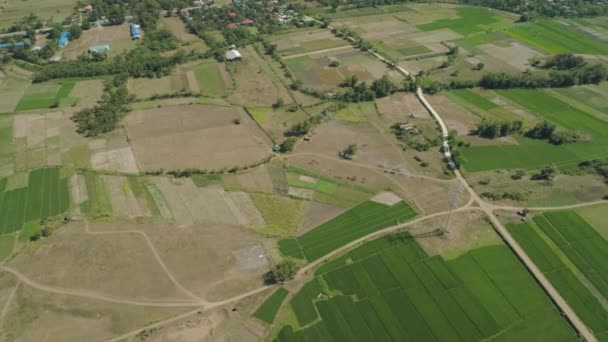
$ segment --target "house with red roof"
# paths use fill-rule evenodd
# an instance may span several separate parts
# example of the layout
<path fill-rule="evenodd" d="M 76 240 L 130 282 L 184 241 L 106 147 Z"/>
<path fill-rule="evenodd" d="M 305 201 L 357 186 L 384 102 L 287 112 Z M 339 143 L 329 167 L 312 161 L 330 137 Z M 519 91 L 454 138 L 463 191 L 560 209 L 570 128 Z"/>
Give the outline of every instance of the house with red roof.
<path fill-rule="evenodd" d="M 87 11 L 89 12 L 93 10 L 93 6 L 90 4 L 86 5 L 85 5 L 81 8 L 81 12 L 87 12 Z"/>
<path fill-rule="evenodd" d="M 226 26 L 230 29 L 235 29 L 237 28 L 237 24 L 235 23 L 231 23 Z"/>
<path fill-rule="evenodd" d="M 252 20 L 248 18 L 244 19 L 242 22 L 241 20 L 241 25 L 250 25 L 254 23 L 253 20 Z"/>

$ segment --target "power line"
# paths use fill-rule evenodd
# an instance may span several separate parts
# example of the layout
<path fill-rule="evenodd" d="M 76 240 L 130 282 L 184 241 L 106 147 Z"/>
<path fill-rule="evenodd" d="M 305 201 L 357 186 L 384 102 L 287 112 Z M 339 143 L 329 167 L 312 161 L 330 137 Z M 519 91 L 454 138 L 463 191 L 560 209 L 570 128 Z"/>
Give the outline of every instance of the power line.
<path fill-rule="evenodd" d="M 442 235 L 449 234 L 449 227 L 453 211 L 457 206 L 457 197 L 464 189 L 462 184 L 459 183 L 453 187 L 450 191 L 449 196 L 449 213 L 445 218 L 439 230 Z"/>

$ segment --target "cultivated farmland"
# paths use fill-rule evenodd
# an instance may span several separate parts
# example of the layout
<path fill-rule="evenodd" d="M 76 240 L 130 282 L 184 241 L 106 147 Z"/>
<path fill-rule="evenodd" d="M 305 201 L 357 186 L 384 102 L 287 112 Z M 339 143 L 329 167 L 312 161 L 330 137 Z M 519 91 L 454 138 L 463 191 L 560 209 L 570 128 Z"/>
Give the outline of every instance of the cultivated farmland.
<path fill-rule="evenodd" d="M 19 230 L 25 222 L 38 221 L 43 218 L 54 216 L 66 211 L 69 207 L 69 197 L 67 184 L 67 180 L 60 176 L 60 168 L 43 168 L 31 171 L 27 177 L 27 186 L 4 191 L 0 193 L 0 233 L 9 233 Z M 3 178 L 0 182 L 6 184 L 7 180 Z"/>
<path fill-rule="evenodd" d="M 279 242 L 279 248 L 283 255 L 296 258 L 303 258 L 309 261 L 313 261 L 341 246 L 377 230 L 402 223 L 416 216 L 417 212 L 406 203 L 402 202 L 389 206 L 375 202 L 367 201 L 355 207 L 295 239 L 287 239 Z"/>
<path fill-rule="evenodd" d="M 564 297 L 569 304 L 596 336 L 608 336 L 608 311 L 601 304 L 602 299 L 598 300 L 587 286 L 579 278 L 583 276 L 578 276 L 564 263 L 560 257 L 559 247 L 553 243 L 545 241 L 542 237 L 543 232 L 532 223 L 508 225 L 509 231 L 532 258 L 535 263 Z M 550 223 L 542 215 L 534 219 L 539 224 L 548 232 Z"/>
<path fill-rule="evenodd" d="M 287 296 L 289 292 L 283 288 L 278 288 L 271 296 L 267 298 L 261 306 L 255 312 L 254 316 L 270 324 L 273 322 L 280 307 L 283 302 Z"/>
<path fill-rule="evenodd" d="M 533 279 L 504 245 L 475 249 L 455 259 L 447 260 L 439 256 L 429 257 L 408 234 L 389 236 L 366 244 L 318 270 L 314 279 L 303 287 L 293 298 L 289 304 L 295 318 L 278 332 L 276 339 L 281 342 L 302 340 L 341 341 L 346 335 L 349 341 L 472 341 L 486 339 L 500 332 L 498 340 L 516 340 L 529 338 L 542 330 L 548 340 L 564 339 L 569 341 L 575 338 L 574 333 Z"/>
<path fill-rule="evenodd" d="M 544 20 L 539 22 L 517 25 L 507 31 L 508 34 L 532 46 L 552 54 L 569 52 L 573 53 L 607 55 L 608 53 L 608 47 L 605 42 L 601 42 L 596 39 L 571 30 L 563 25 L 554 21 Z"/>

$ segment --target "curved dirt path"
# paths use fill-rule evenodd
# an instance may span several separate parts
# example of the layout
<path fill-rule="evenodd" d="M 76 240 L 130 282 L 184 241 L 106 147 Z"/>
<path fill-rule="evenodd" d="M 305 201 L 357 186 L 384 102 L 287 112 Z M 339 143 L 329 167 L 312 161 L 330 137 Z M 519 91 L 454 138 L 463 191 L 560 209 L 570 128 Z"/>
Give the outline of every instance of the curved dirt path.
<path fill-rule="evenodd" d="M 137 230 L 111 231 L 105 231 L 101 232 L 91 231 L 88 220 L 85 220 L 85 229 L 87 234 L 94 235 L 124 234 L 137 234 L 143 237 L 147 244 L 150 250 L 161 267 L 167 276 L 176 287 L 182 292 L 188 296 L 196 300 L 200 303 L 207 304 L 208 302 L 193 293 L 182 285 L 168 268 L 160 256 L 155 247 L 149 238 L 144 232 Z"/>
<path fill-rule="evenodd" d="M 501 210 L 520 211 L 526 209 L 532 211 L 549 211 L 564 210 L 573 209 L 590 206 L 602 204 L 608 204 L 608 200 L 598 200 L 594 201 L 574 204 L 561 206 L 545 207 L 516 207 L 512 206 L 496 205 L 488 203 L 486 204 L 493 210 Z"/>

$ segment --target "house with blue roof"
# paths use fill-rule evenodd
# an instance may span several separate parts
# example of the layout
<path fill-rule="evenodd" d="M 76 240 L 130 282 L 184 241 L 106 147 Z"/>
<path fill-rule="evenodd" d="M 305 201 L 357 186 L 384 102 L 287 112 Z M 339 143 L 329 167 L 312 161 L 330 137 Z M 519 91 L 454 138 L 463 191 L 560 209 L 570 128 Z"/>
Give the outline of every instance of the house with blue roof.
<path fill-rule="evenodd" d="M 63 48 L 66 44 L 67 45 L 69 40 L 70 34 L 68 31 L 63 31 L 60 36 L 58 42 L 58 44 L 59 48 Z"/>
<path fill-rule="evenodd" d="M 139 39 L 141 38 L 141 35 L 140 26 L 135 23 L 131 23 L 130 26 L 130 31 L 132 40 Z"/>

